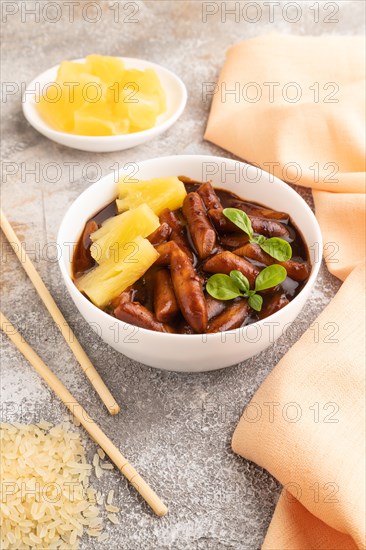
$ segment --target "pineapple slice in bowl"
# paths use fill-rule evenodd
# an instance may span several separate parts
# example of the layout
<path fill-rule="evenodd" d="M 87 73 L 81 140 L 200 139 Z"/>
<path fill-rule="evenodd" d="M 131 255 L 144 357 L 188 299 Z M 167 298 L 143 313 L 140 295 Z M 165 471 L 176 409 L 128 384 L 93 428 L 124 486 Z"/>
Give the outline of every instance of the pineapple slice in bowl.
<path fill-rule="evenodd" d="M 76 285 L 78 289 L 86 294 L 95 305 L 101 308 L 109 304 L 111 300 L 117 296 L 141 277 L 160 255 L 148 240 L 138 236 L 136 238 L 124 244 L 118 251 L 117 257 L 112 257 L 76 280 Z"/>
<path fill-rule="evenodd" d="M 147 237 L 160 226 L 159 219 L 147 204 L 141 204 L 140 206 L 116 216 L 107 219 L 98 230 L 91 234 L 91 239 L 93 242 L 90 249 L 91 255 L 99 264 L 117 255 L 119 250 L 138 236 Z"/>
<path fill-rule="evenodd" d="M 183 182 L 176 177 L 165 177 L 147 180 L 141 180 L 131 181 L 130 177 L 120 179 L 119 186 L 119 197 L 117 201 L 118 212 L 123 212 L 132 208 L 135 208 L 144 202 L 152 209 L 154 213 L 158 215 L 166 208 L 173 210 L 180 208 L 187 193 Z"/>

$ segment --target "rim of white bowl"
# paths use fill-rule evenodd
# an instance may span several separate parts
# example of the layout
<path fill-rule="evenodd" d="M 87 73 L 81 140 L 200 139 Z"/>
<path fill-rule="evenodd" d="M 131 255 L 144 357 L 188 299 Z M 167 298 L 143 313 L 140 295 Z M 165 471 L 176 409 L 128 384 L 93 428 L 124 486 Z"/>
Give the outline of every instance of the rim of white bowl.
<path fill-rule="evenodd" d="M 143 59 L 118 56 L 113 56 L 119 58 L 129 63 L 138 62 L 155 69 L 157 73 L 161 72 L 164 73 L 174 80 L 178 86 L 181 96 L 178 107 L 169 118 L 146 130 L 127 134 L 119 134 L 111 136 L 90 136 L 59 131 L 54 129 L 42 119 L 40 115 L 36 117 L 32 111 L 35 103 L 34 99 L 28 99 L 29 94 L 33 94 L 38 82 L 42 83 L 47 73 L 52 72 L 57 72 L 60 63 L 44 71 L 35 77 L 27 86 L 22 98 L 22 105 L 23 113 L 29 124 L 44 136 L 46 132 L 55 137 L 58 136 L 64 136 L 71 141 L 77 141 L 81 138 L 87 143 L 94 143 L 101 140 L 105 143 L 113 143 L 117 141 L 123 143 L 127 143 L 131 140 L 131 136 L 148 137 L 164 131 L 176 122 L 183 112 L 186 106 L 188 95 L 187 89 L 182 79 L 172 71 L 158 64 Z M 81 62 L 86 59 L 84 58 L 70 60 L 73 62 Z"/>
<path fill-rule="evenodd" d="M 263 319 L 247 325 L 228 331 L 209 334 L 209 333 L 190 334 L 170 333 L 164 333 L 138 327 L 144 333 L 153 334 L 158 338 L 173 337 L 184 338 L 207 339 L 221 338 L 223 333 L 237 334 L 244 329 L 257 326 L 263 326 L 269 319 L 273 320 L 283 313 L 284 309 L 296 304 L 299 300 L 300 296 L 307 287 L 312 287 L 317 277 L 323 258 L 323 240 L 318 222 L 312 210 L 303 198 L 293 189 L 283 181 L 266 171 L 255 167 L 272 179 L 270 183 L 286 189 L 290 195 L 294 196 L 302 202 L 305 209 L 313 222 L 320 251 L 318 255 L 318 259 L 311 264 L 311 273 L 309 278 L 299 293 L 283 308 Z M 201 155 L 183 154 L 160 157 L 156 157 L 135 163 L 140 166 L 153 161 L 161 161 L 177 159 L 183 157 L 187 159 L 199 157 L 204 157 L 214 162 L 225 161 L 238 162 L 244 166 L 253 166 L 248 163 L 233 159 L 210 155 Z M 112 316 L 96 306 L 85 296 L 79 291 L 67 270 L 61 256 L 58 263 L 62 273 L 74 287 L 79 294 L 81 299 L 90 307 L 97 310 L 107 321 Z M 61 222 L 57 236 L 57 243 L 63 251 L 63 243 L 60 238 L 60 234 L 66 219 L 75 202 L 79 200 L 91 190 L 95 186 L 100 185 L 105 180 L 110 178 L 115 173 L 111 172 L 83 191 L 71 204 L 67 210 Z M 117 322 L 130 327 L 136 326 L 116 318 L 114 318 Z M 308 248 L 309 244 L 305 241 Z"/>

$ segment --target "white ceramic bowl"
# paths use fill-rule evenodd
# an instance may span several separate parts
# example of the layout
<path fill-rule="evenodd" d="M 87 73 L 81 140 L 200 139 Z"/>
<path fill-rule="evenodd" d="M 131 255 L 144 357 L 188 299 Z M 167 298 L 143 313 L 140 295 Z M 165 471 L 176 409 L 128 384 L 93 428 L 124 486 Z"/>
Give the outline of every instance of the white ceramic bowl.
<path fill-rule="evenodd" d="M 256 201 L 270 207 L 289 213 L 299 228 L 310 250 L 317 252 L 312 259 L 312 270 L 309 280 L 299 294 L 285 307 L 266 319 L 245 327 L 223 333 L 204 335 L 184 335 L 161 333 L 135 327 L 114 318 L 96 307 L 78 291 L 71 278 L 70 243 L 77 242 L 87 220 L 117 196 L 117 183 L 113 173 L 106 176 L 83 192 L 69 208 L 61 224 L 58 235 L 58 245 L 61 252 L 59 263 L 67 288 L 81 314 L 103 340 L 118 351 L 135 360 L 150 366 L 168 370 L 194 372 L 214 370 L 236 364 L 257 354 L 272 344 L 298 315 L 307 300 L 318 273 L 321 262 L 322 240 L 318 224 L 310 208 L 300 196 L 285 183 L 250 165 L 226 158 L 199 155 L 184 155 L 151 159 L 138 163 L 135 177 L 145 179 L 182 174 L 201 181 L 212 179 L 215 186 L 227 189 L 251 201 Z M 128 174 L 122 169 L 120 175 Z"/>
<path fill-rule="evenodd" d="M 37 98 L 48 85 L 55 81 L 59 65 L 48 70 L 36 77 L 27 87 L 22 102 L 24 115 L 28 121 L 35 129 L 48 138 L 65 146 L 89 152 L 113 152 L 131 148 L 151 140 L 165 131 L 175 123 L 184 110 L 187 99 L 187 91 L 185 85 L 179 77 L 167 69 L 157 64 L 139 59 L 122 57 L 126 67 L 141 70 L 149 68 L 155 70 L 166 93 L 167 107 L 165 112 L 159 115 L 156 126 L 150 129 L 134 133 L 111 136 L 81 136 L 55 130 L 44 121 L 37 110 Z M 80 62 L 84 59 L 77 59 L 76 62 Z"/>

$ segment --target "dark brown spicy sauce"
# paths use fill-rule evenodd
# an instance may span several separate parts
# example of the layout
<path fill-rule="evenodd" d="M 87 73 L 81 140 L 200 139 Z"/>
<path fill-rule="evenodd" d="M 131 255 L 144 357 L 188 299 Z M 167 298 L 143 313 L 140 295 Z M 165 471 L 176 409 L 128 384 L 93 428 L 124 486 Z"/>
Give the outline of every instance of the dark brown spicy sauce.
<path fill-rule="evenodd" d="M 116 202 L 113 201 L 88 220 L 80 237 L 73 256 L 72 269 L 74 280 L 81 276 L 97 265 L 90 253 L 91 240 L 89 235 L 97 230 L 105 220 L 118 214 Z M 279 310 L 296 296 L 306 284 L 307 280 L 299 282 L 287 277 L 273 292 L 263 295 L 263 304 L 262 311 L 258 313 L 251 309 L 242 326 L 250 324 L 268 316 Z M 155 272 L 161 268 L 153 265 L 132 287 L 132 300 L 140 303 L 150 311 L 154 312 L 154 285 L 153 281 Z M 292 249 L 292 260 L 297 262 L 310 264 L 308 248 L 300 232 L 291 218 L 287 215 L 281 219 L 278 217 L 272 218 L 286 226 L 289 234 L 286 240 L 290 242 Z M 265 206 L 258 203 L 246 201 L 235 194 L 224 189 L 214 188 L 223 208 L 245 206 L 244 210 L 248 213 L 265 210 L 267 214 L 266 219 L 272 219 L 268 217 L 269 209 Z M 216 231 L 217 239 L 217 245 L 212 255 L 213 256 L 224 249 L 231 251 L 239 247 L 238 243 L 245 233 L 239 232 L 223 234 Z M 187 237 L 194 257 L 193 264 L 204 286 L 211 274 L 204 271 L 202 267 L 206 260 L 200 260 L 195 252 L 195 249 L 180 208 L 176 213 L 185 226 Z M 174 322 L 170 324 L 175 333 L 192 334 L 193 330 L 179 313 Z M 196 182 L 180 175 L 179 179 L 184 183 L 187 193 L 197 190 L 201 182 Z M 105 311 L 113 316 L 118 298 L 105 308 Z M 267 267 L 262 263 L 249 258 L 252 264 L 260 269 Z M 224 302 L 228 306 L 236 300 Z M 272 213 L 277 216 L 276 212 Z"/>

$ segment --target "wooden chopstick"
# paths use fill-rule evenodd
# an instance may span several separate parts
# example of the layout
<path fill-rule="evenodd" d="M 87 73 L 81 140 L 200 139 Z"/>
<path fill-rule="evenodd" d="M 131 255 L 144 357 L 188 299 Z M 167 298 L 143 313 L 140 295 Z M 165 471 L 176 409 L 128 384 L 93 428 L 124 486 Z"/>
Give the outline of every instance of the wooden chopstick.
<path fill-rule="evenodd" d="M 23 250 L 20 242 L 7 218 L 2 210 L 0 210 L 0 226 L 23 267 L 34 286 L 36 290 L 52 317 L 81 367 L 108 410 L 113 415 L 117 414 L 120 409 L 113 396 L 94 367 L 84 350 L 81 346 L 54 300 L 24 249 Z"/>
<path fill-rule="evenodd" d="M 27 342 L 25 342 L 21 335 L 17 330 L 0 311 L 0 318 L 1 328 L 5 334 L 9 337 L 19 350 L 32 365 L 38 373 L 63 402 L 71 412 L 80 422 L 93 439 L 106 453 L 122 473 L 135 488 L 147 503 L 158 516 L 165 516 L 168 510 L 167 507 L 132 466 L 113 443 L 95 422 L 45 363 L 41 359 Z"/>

